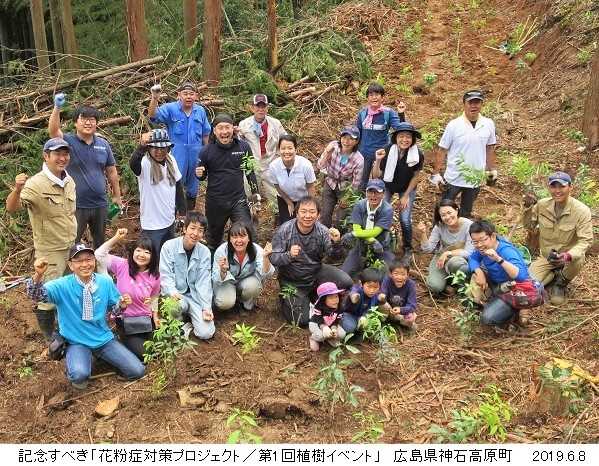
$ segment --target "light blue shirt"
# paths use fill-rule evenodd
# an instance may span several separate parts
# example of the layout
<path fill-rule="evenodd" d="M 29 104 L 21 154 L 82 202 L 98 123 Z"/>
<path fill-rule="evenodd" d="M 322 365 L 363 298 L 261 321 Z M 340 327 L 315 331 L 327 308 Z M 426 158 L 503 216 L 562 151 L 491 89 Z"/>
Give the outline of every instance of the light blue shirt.
<path fill-rule="evenodd" d="M 79 284 L 74 275 L 72 274 L 47 282 L 45 286 L 48 302 L 54 303 L 57 308 L 60 334 L 71 344 L 80 344 L 93 349 L 99 348 L 115 338 L 106 321 L 106 312 L 119 302 L 120 294 L 118 290 L 110 277 L 100 274 L 94 274 L 95 280 L 95 286 L 92 292 L 93 304 L 93 319 L 88 321 L 82 320 L 83 304 L 83 286 Z"/>
<path fill-rule="evenodd" d="M 162 293 L 169 296 L 176 293 L 186 296 L 199 305 L 203 310 L 211 310 L 213 293 L 211 279 L 211 254 L 209 249 L 201 243 L 196 243 L 189 262 L 183 244 L 183 236 L 165 242 L 161 250 L 159 267 Z"/>
<path fill-rule="evenodd" d="M 235 255 L 233 262 L 229 262 L 229 269 L 224 280 L 221 277 L 219 262 L 220 259 L 228 256 L 228 244 L 226 241 L 217 248 L 214 255 L 212 271 L 212 279 L 215 287 L 224 283 L 229 282 L 235 284 L 241 280 L 250 276 L 255 276 L 262 282 L 269 277 L 273 275 L 275 270 L 271 263 L 269 270 L 265 273 L 262 272 L 263 268 L 263 248 L 259 245 L 253 242 L 256 252 L 256 256 L 254 261 L 250 262 L 249 255 L 246 253 L 241 265 L 238 261 Z"/>

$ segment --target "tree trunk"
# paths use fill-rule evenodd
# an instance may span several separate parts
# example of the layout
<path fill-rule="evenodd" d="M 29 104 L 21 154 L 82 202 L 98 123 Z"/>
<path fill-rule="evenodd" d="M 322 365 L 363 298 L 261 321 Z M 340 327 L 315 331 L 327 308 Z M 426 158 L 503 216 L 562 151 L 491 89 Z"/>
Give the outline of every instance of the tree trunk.
<path fill-rule="evenodd" d="M 275 72 L 278 67 L 278 51 L 277 28 L 276 0 L 267 0 L 268 35 L 269 67 L 271 72 Z"/>
<path fill-rule="evenodd" d="M 583 121 L 583 131 L 589 142 L 589 149 L 593 149 L 599 145 L 599 52 L 595 50 L 590 76 L 590 80 L 585 103 Z"/>
<path fill-rule="evenodd" d="M 65 54 L 69 55 L 67 58 L 67 64 L 69 69 L 75 69 L 79 66 L 75 56 L 77 53 L 77 45 L 74 28 L 72 14 L 71 0 L 62 0 L 62 40 Z"/>
<path fill-rule="evenodd" d="M 212 84 L 218 83 L 220 76 L 220 39 L 222 20 L 222 0 L 204 0 L 204 29 L 203 56 L 204 76 L 205 80 Z"/>
<path fill-rule="evenodd" d="M 187 48 L 191 48 L 193 45 L 197 36 L 197 0 L 184 0 L 184 23 L 185 45 Z"/>
<path fill-rule="evenodd" d="M 55 53 L 60 54 L 64 53 L 62 34 L 62 27 L 60 10 L 61 6 L 59 0 L 49 0 L 49 5 L 51 22 L 53 46 L 52 48 Z M 56 68 L 64 68 L 64 63 L 60 57 L 55 57 L 54 61 Z"/>
<path fill-rule="evenodd" d="M 43 0 L 30 0 L 30 6 L 32 25 L 35 45 L 38 70 L 43 70 L 48 71 L 49 65 L 48 50 L 45 27 L 44 14 L 44 9 Z"/>
<path fill-rule="evenodd" d="M 144 0 L 126 0 L 126 14 L 129 48 L 129 61 L 137 61 L 148 58 L 148 44 L 145 20 L 145 15 Z"/>

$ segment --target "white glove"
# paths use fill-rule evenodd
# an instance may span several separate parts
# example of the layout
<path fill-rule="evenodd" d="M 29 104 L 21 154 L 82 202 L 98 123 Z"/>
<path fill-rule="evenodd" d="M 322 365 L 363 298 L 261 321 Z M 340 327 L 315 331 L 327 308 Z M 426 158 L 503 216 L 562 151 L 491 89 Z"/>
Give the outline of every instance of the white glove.
<path fill-rule="evenodd" d="M 159 94 L 161 91 L 161 84 L 154 84 L 150 89 L 151 93 L 154 94 Z"/>
<path fill-rule="evenodd" d="M 438 173 L 437 174 L 433 174 L 429 179 L 430 183 L 431 183 L 436 186 L 439 187 L 439 184 L 443 185 L 447 183 L 446 182 L 443 177 L 443 176 Z"/>
<path fill-rule="evenodd" d="M 494 170 L 490 170 L 486 171 L 486 173 L 487 177 L 494 181 L 496 181 L 498 177 L 498 173 L 497 169 L 492 169 Z"/>

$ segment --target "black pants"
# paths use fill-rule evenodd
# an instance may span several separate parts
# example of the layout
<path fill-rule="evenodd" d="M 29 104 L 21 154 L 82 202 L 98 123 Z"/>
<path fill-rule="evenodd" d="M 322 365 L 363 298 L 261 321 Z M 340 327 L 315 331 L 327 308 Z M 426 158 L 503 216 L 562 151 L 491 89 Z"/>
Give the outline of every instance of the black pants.
<path fill-rule="evenodd" d="M 87 227 L 89 226 L 93 244 L 93 248 L 96 249 L 105 242 L 105 225 L 107 218 L 107 207 L 100 207 L 96 208 L 77 208 L 75 214 L 77 222 L 77 234 L 75 242 L 79 243 Z"/>
<path fill-rule="evenodd" d="M 364 163 L 361 183 L 360 186 L 360 191 L 365 191 L 368 182 L 370 178 L 370 176 L 375 159 L 374 154 L 371 159 L 371 157 L 364 157 Z"/>
<path fill-rule="evenodd" d="M 232 223 L 239 221 L 246 223 L 247 227 L 252 230 L 253 238 L 255 235 L 248 203 L 246 198 L 228 202 L 206 198 L 205 211 L 208 223 L 207 238 L 208 247 L 213 251 L 222 243 L 224 230 L 226 224 L 229 219 Z"/>
<path fill-rule="evenodd" d="M 145 342 L 152 339 L 153 332 L 148 332 L 144 333 L 125 335 L 123 325 L 121 319 L 117 319 L 116 321 L 118 333 L 120 342 L 138 357 L 143 362 L 145 352 L 144 345 Z"/>
<path fill-rule="evenodd" d="M 349 290 L 353 284 L 352 280 L 345 272 L 338 268 L 328 264 L 323 264 L 320 270 L 315 277 L 314 283 L 310 285 L 296 285 L 282 278 L 279 279 L 279 284 L 282 291 L 286 285 L 294 286 L 296 291 L 286 298 L 280 297 L 280 308 L 282 316 L 289 322 L 297 325 L 301 327 L 307 327 L 309 319 L 310 301 L 314 302 L 316 298 L 316 288 L 321 284 L 325 282 L 332 282 L 336 284 L 339 289 Z"/>
<path fill-rule="evenodd" d="M 443 200 L 448 199 L 453 201 L 461 192 L 460 211 L 460 217 L 471 218 L 474 203 L 479 193 L 480 188 L 469 188 L 456 186 L 448 184 L 446 189 L 442 197 Z"/>
<path fill-rule="evenodd" d="M 278 211 L 278 224 L 279 226 L 288 221 L 295 218 L 295 208 L 296 204 L 294 201 L 294 211 L 293 216 L 289 214 L 287 203 L 284 199 L 277 195 Z"/>

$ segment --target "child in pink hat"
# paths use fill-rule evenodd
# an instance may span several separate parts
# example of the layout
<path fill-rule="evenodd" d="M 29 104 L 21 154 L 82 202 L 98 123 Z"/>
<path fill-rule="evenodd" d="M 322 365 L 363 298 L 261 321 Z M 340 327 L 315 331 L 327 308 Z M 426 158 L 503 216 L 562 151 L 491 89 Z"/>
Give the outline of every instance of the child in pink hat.
<path fill-rule="evenodd" d="M 312 351 L 318 351 L 320 347 L 320 343 L 326 341 L 333 346 L 338 345 L 341 340 L 345 337 L 346 333 L 340 325 L 342 312 L 340 310 L 341 299 L 340 294 L 346 290 L 338 289 L 334 282 L 325 282 L 318 286 L 317 291 L 318 298 L 315 304 L 311 307 L 310 318 L 308 325 L 310 332 L 309 344 Z"/>

